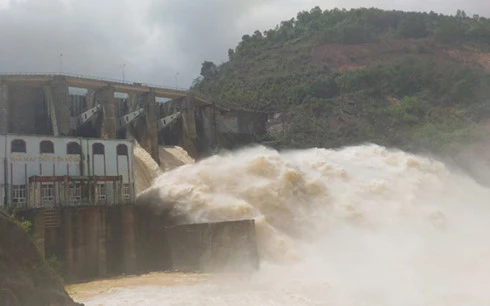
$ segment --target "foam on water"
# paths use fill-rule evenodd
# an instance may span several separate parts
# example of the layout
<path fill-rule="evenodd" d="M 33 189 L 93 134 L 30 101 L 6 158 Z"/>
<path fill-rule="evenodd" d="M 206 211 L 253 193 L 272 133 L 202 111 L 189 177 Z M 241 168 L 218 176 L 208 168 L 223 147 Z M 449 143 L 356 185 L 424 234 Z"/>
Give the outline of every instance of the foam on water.
<path fill-rule="evenodd" d="M 183 166 L 158 177 L 151 188 L 141 194 L 140 199 L 168 210 L 175 219 L 193 222 L 256 218 L 259 248 L 263 262 L 260 272 L 245 277 L 218 277 L 198 285 L 170 287 L 140 287 L 113 292 L 86 300 L 88 305 L 231 305 L 486 305 L 490 297 L 490 191 L 467 177 L 452 172 L 440 162 L 373 145 L 365 145 L 336 150 L 314 149 L 279 153 L 263 147 L 258 147 L 209 158 L 198 163 Z"/>

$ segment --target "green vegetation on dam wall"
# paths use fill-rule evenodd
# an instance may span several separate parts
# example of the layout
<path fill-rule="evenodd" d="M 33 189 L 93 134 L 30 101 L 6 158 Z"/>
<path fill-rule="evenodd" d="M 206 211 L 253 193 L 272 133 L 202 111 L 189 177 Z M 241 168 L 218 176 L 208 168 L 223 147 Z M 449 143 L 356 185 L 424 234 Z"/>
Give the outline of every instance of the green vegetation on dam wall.
<path fill-rule="evenodd" d="M 292 115 L 286 133 L 269 137 L 263 140 L 277 147 L 294 147 L 303 148 L 312 146 L 333 147 L 369 142 L 415 151 L 424 150 L 439 152 L 450 150 L 455 146 L 480 140 L 487 134 L 487 123 L 490 116 L 490 20 L 480 16 L 467 16 L 463 10 L 452 16 L 429 13 L 386 11 L 377 9 L 329 10 L 315 8 L 308 12 L 299 12 L 296 18 L 283 22 L 274 29 L 243 36 L 237 47 L 229 50 L 229 60 L 220 66 L 208 61 L 203 63 L 200 78 L 195 81 L 192 90 L 224 105 L 271 112 L 284 112 Z"/>

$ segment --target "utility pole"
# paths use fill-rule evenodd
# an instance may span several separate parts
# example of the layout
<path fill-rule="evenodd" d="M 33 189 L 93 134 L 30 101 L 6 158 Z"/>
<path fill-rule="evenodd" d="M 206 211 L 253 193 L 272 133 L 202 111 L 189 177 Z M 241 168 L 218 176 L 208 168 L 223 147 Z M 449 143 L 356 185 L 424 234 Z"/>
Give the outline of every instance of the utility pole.
<path fill-rule="evenodd" d="M 178 71 L 175 75 L 175 77 L 176 89 L 178 89 L 178 79 L 179 73 Z"/>
<path fill-rule="evenodd" d="M 60 53 L 59 58 L 59 72 L 62 73 L 63 73 L 63 66 L 62 57 L 62 53 Z"/>

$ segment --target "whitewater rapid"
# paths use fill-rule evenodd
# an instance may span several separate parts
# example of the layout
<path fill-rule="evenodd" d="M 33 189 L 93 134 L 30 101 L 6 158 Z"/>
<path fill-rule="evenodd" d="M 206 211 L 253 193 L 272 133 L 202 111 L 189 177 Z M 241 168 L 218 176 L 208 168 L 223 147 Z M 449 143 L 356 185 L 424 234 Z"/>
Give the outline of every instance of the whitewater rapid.
<path fill-rule="evenodd" d="M 140 195 L 140 200 L 165 210 L 178 222 L 188 221 L 195 222 L 255 218 L 262 264 L 259 272 L 244 276 L 219 275 L 198 284 L 173 286 L 145 285 L 113 290 L 85 300 L 86 305 L 369 305 L 488 305 L 490 301 L 490 190 L 478 184 L 469 177 L 453 172 L 441 162 L 374 145 L 363 145 L 336 150 L 316 149 L 282 152 L 260 147 L 214 156 L 194 164 L 185 165 L 158 177 L 151 188 Z"/>

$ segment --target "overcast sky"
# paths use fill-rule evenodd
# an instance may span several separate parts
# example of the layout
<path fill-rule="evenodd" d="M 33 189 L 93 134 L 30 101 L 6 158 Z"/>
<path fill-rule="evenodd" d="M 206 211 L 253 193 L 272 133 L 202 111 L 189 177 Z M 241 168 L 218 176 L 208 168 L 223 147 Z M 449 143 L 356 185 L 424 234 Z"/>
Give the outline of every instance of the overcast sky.
<path fill-rule="evenodd" d="M 424 11 L 432 10 L 442 13 L 454 14 L 458 8 L 464 9 L 470 15 L 477 13 L 484 16 L 490 16 L 490 0 L 278 0 L 0 0 L 0 72 L 63 72 L 115 79 L 122 79 L 123 69 L 126 80 L 171 86 L 188 87 L 194 78 L 199 76 L 201 63 L 206 59 L 219 63 L 227 60 L 227 49 L 235 47 L 245 33 L 272 28 L 281 21 L 295 17 L 298 11 L 310 9 L 317 5 L 324 9 L 362 7 Z"/>

